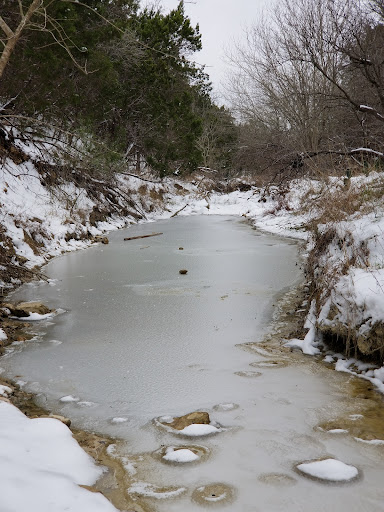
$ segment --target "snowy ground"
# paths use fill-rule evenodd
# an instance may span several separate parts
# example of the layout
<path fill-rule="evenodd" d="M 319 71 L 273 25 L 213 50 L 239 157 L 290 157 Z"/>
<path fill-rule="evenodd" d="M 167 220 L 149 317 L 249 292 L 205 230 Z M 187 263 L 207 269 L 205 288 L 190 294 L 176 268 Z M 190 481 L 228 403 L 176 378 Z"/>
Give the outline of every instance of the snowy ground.
<path fill-rule="evenodd" d="M 226 195 L 208 192 L 200 178 L 193 185 L 169 179 L 160 184 L 151 184 L 130 176 L 120 175 L 118 179 L 119 189 L 129 196 L 145 214 L 144 221 L 168 218 L 173 214 L 184 215 L 237 215 L 248 219 L 256 226 L 265 231 L 306 241 L 307 254 L 314 250 L 320 235 L 332 231 L 316 261 L 313 277 L 319 280 L 321 292 L 313 299 L 305 327 L 309 330 L 304 340 L 289 340 L 290 346 L 298 347 L 306 354 L 318 354 L 322 345 L 321 328 L 342 326 L 355 332 L 363 348 L 372 330 L 384 324 L 384 211 L 379 199 L 366 212 L 362 206 L 343 221 L 317 223 L 316 236 L 306 228 L 312 221 L 320 216 L 328 197 L 324 195 L 324 186 L 316 181 L 304 180 L 293 182 L 282 194 L 272 188 L 267 195 L 254 188 L 246 192 L 233 192 Z M 0 470 L 1 508 L 2 512 L 37 511 L 111 511 L 115 509 L 104 497 L 81 488 L 77 484 L 91 485 L 102 472 L 74 441 L 68 428 L 55 419 L 28 419 L 10 403 L 0 402 Z M 44 264 L 49 258 L 65 252 L 85 248 L 91 243 L 89 239 L 77 240 L 69 237 L 68 233 L 99 235 L 137 221 L 132 217 L 113 216 L 106 221 L 91 225 L 90 216 L 95 207 L 107 202 L 107 198 L 92 199 L 85 190 L 69 182 L 47 188 L 30 160 L 18 165 L 8 159 L 0 170 L 0 222 L 4 235 L 11 239 L 16 255 L 26 259 L 28 268 Z M 374 383 L 384 393 L 384 368 L 376 368 L 337 354 L 327 356 L 329 362 L 334 362 L 338 370 L 358 374 Z M 379 189 L 382 185 L 382 178 L 372 172 L 370 176 L 352 179 L 347 195 Z M 333 191 L 343 190 L 343 181 L 335 178 L 326 184 Z M 303 206 L 312 196 L 322 206 L 309 208 Z M 3 280 L 0 284 L 3 289 L 19 283 Z M 6 338 L 4 330 L 0 328 L 0 341 Z M 183 455 L 173 451 L 168 457 Z M 20 261 L 15 257 L 14 264 L 19 265 Z"/>
<path fill-rule="evenodd" d="M 99 512 L 111 512 L 116 510 L 106 498 L 100 494 L 87 491 L 78 485 L 91 485 L 102 475 L 102 469 L 95 464 L 92 458 L 81 449 L 66 426 L 58 420 L 49 418 L 29 419 L 13 405 L 0 401 L 0 484 L 1 502 L 0 509 L 4 512 L 19 512 L 25 510 L 33 512 L 82 512 L 86 511 Z"/>

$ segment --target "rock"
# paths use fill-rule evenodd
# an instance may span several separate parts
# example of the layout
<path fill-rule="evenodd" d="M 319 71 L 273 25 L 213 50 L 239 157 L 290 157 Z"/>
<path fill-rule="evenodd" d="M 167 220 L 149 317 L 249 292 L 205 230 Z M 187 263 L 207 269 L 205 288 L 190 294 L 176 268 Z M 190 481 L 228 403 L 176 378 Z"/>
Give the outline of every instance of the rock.
<path fill-rule="evenodd" d="M 2 307 L 1 309 L 0 307 L 0 318 L 7 318 L 10 314 L 10 310 L 6 307 Z"/>
<path fill-rule="evenodd" d="M 179 247 L 179 250 L 184 250 L 184 248 L 183 247 Z"/>
<path fill-rule="evenodd" d="M 93 239 L 95 242 L 99 242 L 103 244 L 109 244 L 109 240 L 108 237 L 100 235 L 97 235 L 93 237 Z"/>
<path fill-rule="evenodd" d="M 68 427 L 70 427 L 71 423 L 71 421 L 70 419 L 63 416 L 54 414 L 51 414 L 48 416 L 47 417 L 59 420 L 60 421 Z"/>
<path fill-rule="evenodd" d="M 179 270 L 179 274 L 184 275 L 186 275 L 188 271 L 189 270 L 184 269 L 180 269 L 182 270 Z"/>
<path fill-rule="evenodd" d="M 210 424 L 210 418 L 208 413 L 206 412 L 197 411 L 183 416 L 174 418 L 173 422 L 168 425 L 177 430 L 182 430 L 186 427 L 193 424 Z"/>
<path fill-rule="evenodd" d="M 19 318 L 28 317 L 30 313 L 37 313 L 43 315 L 50 313 L 53 311 L 46 306 L 40 302 L 22 302 L 15 305 L 9 304 L 6 305 L 7 308 L 10 309 L 12 316 L 15 316 Z"/>

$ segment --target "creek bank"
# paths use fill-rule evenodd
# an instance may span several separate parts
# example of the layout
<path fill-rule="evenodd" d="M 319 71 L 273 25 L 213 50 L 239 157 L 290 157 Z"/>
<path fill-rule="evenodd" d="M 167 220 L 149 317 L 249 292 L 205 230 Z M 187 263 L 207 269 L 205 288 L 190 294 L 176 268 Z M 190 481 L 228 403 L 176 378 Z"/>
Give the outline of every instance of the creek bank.
<path fill-rule="evenodd" d="M 34 395 L 23 390 L 18 383 L 12 380 L 0 377 L 0 402 L 7 402 L 15 406 L 30 419 L 43 418 L 50 418 L 58 420 L 70 429 L 74 438 L 83 450 L 91 456 L 96 463 L 107 470 L 92 486 L 81 486 L 86 489 L 95 492 L 100 492 L 120 510 L 129 510 L 139 512 L 145 511 L 140 504 L 134 503 L 124 491 L 130 484 L 128 476 L 120 459 L 112 456 L 107 448 L 111 445 L 116 445 L 119 441 L 105 436 L 75 428 L 71 428 L 71 420 L 64 416 L 55 414 L 36 404 Z M 15 304 L 7 302 L 2 305 L 0 321 L 1 330 L 6 333 L 6 338 L 1 340 L 1 349 L 3 354 L 5 347 L 15 342 L 25 342 L 34 336 L 27 331 L 31 326 L 31 322 L 25 322 L 21 320 L 35 314 L 43 317 L 55 312 L 40 302 L 20 302 Z M 14 317 L 22 319 L 17 321 Z"/>
<path fill-rule="evenodd" d="M 73 437 L 84 451 L 93 458 L 95 462 L 106 470 L 93 486 L 81 486 L 90 491 L 101 493 L 119 510 L 125 510 L 133 512 L 146 512 L 148 508 L 142 507 L 140 503 L 133 501 L 125 491 L 131 483 L 128 475 L 121 460 L 111 455 L 109 448 L 112 444 L 115 446 L 119 444 L 119 440 L 113 439 L 106 436 L 72 427 L 70 419 L 54 414 L 40 406 L 36 404 L 34 395 L 25 391 L 15 382 L 9 379 L 0 378 L 0 392 L 5 386 L 8 390 L 2 394 L 5 396 L 0 396 L 0 402 L 4 401 L 10 403 L 16 407 L 30 419 L 43 418 L 52 418 L 61 422 L 71 430 Z"/>
<path fill-rule="evenodd" d="M 32 339 L 33 335 L 27 330 L 31 327 L 30 321 L 37 321 L 54 315 L 56 311 L 49 308 L 40 302 L 22 302 L 14 303 L 6 302 L 0 303 L 0 335 L 0 355 L 4 354 L 4 348 L 15 342 L 23 342 Z"/>

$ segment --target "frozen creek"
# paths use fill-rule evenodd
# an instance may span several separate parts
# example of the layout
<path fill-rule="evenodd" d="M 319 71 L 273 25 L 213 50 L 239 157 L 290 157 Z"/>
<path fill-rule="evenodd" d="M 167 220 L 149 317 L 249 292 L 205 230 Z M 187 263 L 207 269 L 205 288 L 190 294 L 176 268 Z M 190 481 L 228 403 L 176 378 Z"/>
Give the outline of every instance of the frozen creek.
<path fill-rule="evenodd" d="M 324 425 L 333 421 L 332 430 L 361 422 L 365 404 L 378 399 L 361 392 L 356 399 L 349 393 L 350 377 L 298 353 L 280 352 L 272 342 L 271 348 L 243 345 L 262 341 L 267 332 L 279 295 L 295 286 L 300 278 L 297 249 L 293 242 L 259 233 L 234 217 L 195 216 L 137 226 L 110 234 L 110 244 L 56 258 L 45 269 L 54 282 L 23 286 L 12 299 L 39 300 L 66 312 L 45 323 L 34 324 L 36 340 L 22 347 L 15 347 L 0 363 L 7 375 L 25 383 L 25 389 L 36 393 L 41 403 L 55 412 L 71 417 L 77 426 L 124 439 L 125 464 L 133 479 L 131 491 L 139 496 L 144 492 L 150 510 L 191 512 L 207 508 L 225 508 L 235 512 L 282 511 L 382 511 L 384 507 L 384 490 L 381 476 L 384 469 L 383 446 L 359 442 L 348 432 L 329 433 Z M 211 436 L 186 438 L 156 427 L 152 419 L 164 415 L 179 416 L 195 410 L 204 410 L 225 429 Z M 327 484 L 310 479 L 295 471 L 295 466 L 301 462 L 333 457 L 359 469 L 360 477 L 347 484 Z M 172 458 L 172 446 L 194 447 L 201 459 L 185 463 L 168 462 L 163 459 L 163 452 Z M 124 236 L 137 236 L 153 232 L 164 232 L 161 236 L 123 242 Z M 187 275 L 179 275 L 179 269 L 188 269 Z"/>

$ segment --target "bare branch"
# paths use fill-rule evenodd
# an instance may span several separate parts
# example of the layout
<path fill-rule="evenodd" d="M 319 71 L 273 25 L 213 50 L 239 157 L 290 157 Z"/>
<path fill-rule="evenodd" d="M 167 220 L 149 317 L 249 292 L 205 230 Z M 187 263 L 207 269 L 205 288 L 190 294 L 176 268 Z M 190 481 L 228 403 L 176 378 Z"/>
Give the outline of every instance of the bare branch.
<path fill-rule="evenodd" d="M 14 33 L 1 16 L 0 17 L 0 27 L 6 35 L 8 39 L 11 39 L 13 36 L 14 38 Z"/>

